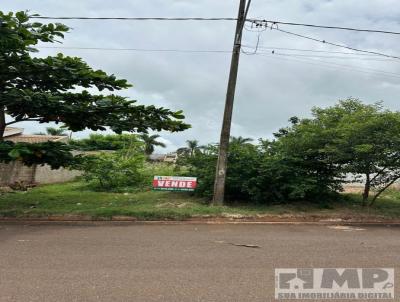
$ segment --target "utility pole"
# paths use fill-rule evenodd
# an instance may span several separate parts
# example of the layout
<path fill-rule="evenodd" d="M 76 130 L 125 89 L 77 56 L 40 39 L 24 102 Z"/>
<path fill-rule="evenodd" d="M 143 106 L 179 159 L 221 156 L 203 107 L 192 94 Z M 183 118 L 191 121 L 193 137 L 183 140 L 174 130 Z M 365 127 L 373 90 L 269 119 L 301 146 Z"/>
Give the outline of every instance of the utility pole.
<path fill-rule="evenodd" d="M 232 54 L 229 78 L 226 96 L 225 106 L 222 126 L 220 138 L 218 162 L 217 163 L 214 187 L 213 204 L 216 205 L 220 205 L 224 202 L 227 162 L 227 158 L 229 147 L 229 143 L 231 126 L 233 107 L 238 71 L 239 61 L 241 49 L 242 34 L 251 0 L 240 0 L 239 10 L 235 33 L 233 50 Z"/>

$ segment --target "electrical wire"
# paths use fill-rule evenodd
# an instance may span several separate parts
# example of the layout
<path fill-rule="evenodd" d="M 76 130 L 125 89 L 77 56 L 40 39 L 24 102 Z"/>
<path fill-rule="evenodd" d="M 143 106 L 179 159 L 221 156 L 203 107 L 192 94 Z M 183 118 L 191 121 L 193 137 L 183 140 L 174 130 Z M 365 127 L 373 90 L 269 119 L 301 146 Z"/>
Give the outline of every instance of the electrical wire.
<path fill-rule="evenodd" d="M 375 69 L 366 67 L 362 67 L 352 66 L 334 63 L 335 62 L 326 62 L 322 61 L 319 59 L 307 58 L 303 58 L 309 61 L 312 61 L 329 65 L 341 67 L 356 69 L 363 70 L 371 72 L 375 72 L 382 73 L 395 76 L 400 78 L 400 74 L 398 73 L 390 72 L 382 70 Z M 291 54 L 274 53 L 274 55 L 280 56 L 293 57 L 293 55 Z"/>
<path fill-rule="evenodd" d="M 333 63 L 334 62 L 326 62 L 319 60 L 314 60 L 311 58 L 304 57 L 299 59 L 297 54 L 274 53 L 268 52 L 259 52 L 255 53 L 249 53 L 252 54 L 272 58 L 283 59 L 310 64 L 315 66 L 328 67 L 338 69 L 342 69 L 359 72 L 371 74 L 389 76 L 393 78 L 400 78 L 400 74 L 398 74 L 381 70 L 357 67 Z M 58 47 L 48 47 L 45 46 L 37 48 L 58 49 L 66 49 L 89 50 L 121 51 L 159 52 L 196 53 L 230 53 L 233 51 L 225 50 L 194 50 L 172 49 L 154 49 L 132 48 L 110 48 L 88 47 L 66 47 L 62 46 Z"/>
<path fill-rule="evenodd" d="M 358 52 L 367 53 L 390 58 L 399 59 L 400 59 L 400 57 L 383 53 L 372 51 L 364 50 L 348 46 L 335 43 L 324 40 L 322 40 L 308 36 L 291 32 L 274 27 L 271 27 L 271 29 L 291 35 L 310 40 L 328 45 L 332 45 L 333 46 L 342 48 Z"/>
<path fill-rule="evenodd" d="M 63 46 L 40 46 L 36 48 L 43 49 L 56 49 L 79 50 L 85 50 L 108 51 L 123 51 L 146 52 L 162 52 L 185 53 L 232 53 L 232 50 L 220 50 L 206 49 L 202 50 L 186 49 L 157 49 L 135 48 L 116 48 L 94 47 L 85 47 Z M 325 56 L 310 54 L 311 55 L 297 54 L 287 54 L 290 55 L 300 57 L 320 58 L 325 59 L 349 59 L 371 61 L 384 61 L 382 62 L 391 61 L 399 61 L 392 59 L 377 59 L 376 56 L 372 57 L 365 57 L 353 56 L 349 57 L 343 56 L 333 56 L 325 55 Z M 258 49 L 257 46 L 255 48 L 251 46 L 243 45 L 243 47 L 251 49 L 251 52 L 243 50 L 241 52 L 247 55 L 252 55 L 256 53 L 270 53 L 268 50 L 268 52 Z M 280 48 L 276 47 L 271 49 L 276 50 L 287 50 L 287 48 Z M 348 55 L 352 53 L 333 52 Z M 261 47 L 264 49 L 268 49 L 270 48 L 265 47 Z M 307 49 L 302 51 L 308 51 Z M 353 54 L 357 56 L 357 53 Z"/>
<path fill-rule="evenodd" d="M 236 21 L 238 18 L 222 17 L 209 17 L 211 18 L 203 17 L 95 17 L 73 16 L 60 16 L 56 17 L 50 16 L 43 16 L 33 15 L 29 18 L 36 19 L 59 20 L 110 20 L 133 21 Z M 353 31 L 359 32 L 376 33 L 385 34 L 400 35 L 400 32 L 373 29 L 357 28 L 337 26 L 332 26 L 311 24 L 303 23 L 287 22 L 275 20 L 257 19 L 248 18 L 246 21 L 249 22 L 269 23 L 275 25 L 279 24 L 292 26 L 313 27 L 311 28 L 331 29 Z"/>
<path fill-rule="evenodd" d="M 279 54 L 260 54 L 260 53 L 256 55 L 270 58 L 274 58 L 281 60 L 299 62 L 320 67 L 325 67 L 332 68 L 338 70 L 344 70 L 362 73 L 381 76 L 385 76 L 393 78 L 400 79 L 400 74 L 393 73 L 380 70 L 367 69 L 356 67 L 346 65 L 338 64 L 331 63 L 313 60 L 304 58 L 300 59 L 296 58 L 292 58 L 291 56 L 286 56 Z"/>
<path fill-rule="evenodd" d="M 59 17 L 41 16 L 32 16 L 29 18 L 36 19 L 59 20 L 108 20 L 131 21 L 236 21 L 238 18 L 220 17 L 213 17 L 209 18 L 197 17 L 82 17 L 84 16 L 78 17 L 67 17 L 63 16 Z"/>
<path fill-rule="evenodd" d="M 182 49 L 156 49 L 134 48 L 114 48 L 92 47 L 79 47 L 59 46 L 40 46 L 35 48 L 44 49 L 60 49 L 83 50 L 94 50 L 117 51 L 124 51 L 147 52 L 167 52 L 188 53 L 232 53 L 232 51 L 230 50 L 204 50 Z"/>
<path fill-rule="evenodd" d="M 386 62 L 398 62 L 400 63 L 398 60 L 392 59 L 381 59 L 366 57 L 358 57 L 342 56 L 316 55 L 300 54 L 280 53 L 278 54 L 289 55 L 295 57 L 317 58 L 322 59 L 333 59 L 356 60 L 367 61 Z M 276 51 L 274 51 L 274 55 L 275 54 L 279 53 Z M 262 52 L 258 51 L 261 53 L 266 53 L 266 52 Z M 272 52 L 267 52 L 269 53 L 271 53 Z"/>
<path fill-rule="evenodd" d="M 278 24 L 294 26 L 310 27 L 314 28 L 329 29 L 343 30 L 360 32 L 377 33 L 387 34 L 400 35 L 400 32 L 381 30 L 372 29 L 354 28 L 349 27 L 333 26 L 320 25 L 303 23 L 286 22 L 274 20 L 256 19 L 249 19 L 246 21 L 253 22 L 257 22 L 266 24 L 267 23 L 274 24 Z"/>
<path fill-rule="evenodd" d="M 272 47 L 261 46 L 259 44 L 258 49 L 277 50 L 293 51 L 300 52 L 306 52 L 325 53 L 339 54 L 348 55 L 369 56 L 370 57 L 378 57 L 377 55 L 371 54 L 352 52 L 330 51 L 326 50 L 324 50 L 306 49 L 298 48 L 290 48 L 278 47 L 270 46 Z M 250 47 L 252 48 L 253 46 L 243 44 L 242 46 L 246 47 Z"/>

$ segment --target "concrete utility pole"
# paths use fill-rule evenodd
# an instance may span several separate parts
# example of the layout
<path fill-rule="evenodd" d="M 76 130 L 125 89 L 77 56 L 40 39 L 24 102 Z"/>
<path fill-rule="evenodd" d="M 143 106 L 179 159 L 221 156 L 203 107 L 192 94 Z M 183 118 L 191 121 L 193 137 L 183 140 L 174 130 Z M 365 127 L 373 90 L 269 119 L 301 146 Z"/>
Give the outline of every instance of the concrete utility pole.
<path fill-rule="evenodd" d="M 214 186 L 213 205 L 220 205 L 224 202 L 227 160 L 227 156 L 228 152 L 232 117 L 233 107 L 237 78 L 239 61 L 241 49 L 242 33 L 245 22 L 250 5 L 251 0 L 247 0 L 247 6 L 246 4 L 246 0 L 240 0 L 239 10 L 234 41 L 228 85 L 227 90 L 223 120 L 220 139 L 218 160 L 216 169 L 216 173 Z"/>

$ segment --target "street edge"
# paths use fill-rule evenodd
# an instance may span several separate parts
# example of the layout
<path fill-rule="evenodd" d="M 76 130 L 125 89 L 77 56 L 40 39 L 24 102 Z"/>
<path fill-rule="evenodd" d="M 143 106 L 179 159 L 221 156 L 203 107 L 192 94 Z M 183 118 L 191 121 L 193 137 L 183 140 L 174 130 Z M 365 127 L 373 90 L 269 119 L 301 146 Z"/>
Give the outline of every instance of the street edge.
<path fill-rule="evenodd" d="M 123 217 L 115 216 L 110 219 L 106 219 L 102 218 L 98 219 L 90 217 L 76 218 L 61 217 L 35 218 L 0 218 L 0 224 L 47 224 L 45 225 L 68 224 L 105 225 L 188 225 L 200 224 L 207 225 L 240 224 L 247 225 L 355 225 L 400 226 L 400 220 L 384 220 L 380 221 L 376 220 L 344 220 L 332 219 L 310 220 L 265 220 L 243 219 L 227 219 L 222 218 L 208 219 L 167 220 L 138 220 L 133 217 Z"/>

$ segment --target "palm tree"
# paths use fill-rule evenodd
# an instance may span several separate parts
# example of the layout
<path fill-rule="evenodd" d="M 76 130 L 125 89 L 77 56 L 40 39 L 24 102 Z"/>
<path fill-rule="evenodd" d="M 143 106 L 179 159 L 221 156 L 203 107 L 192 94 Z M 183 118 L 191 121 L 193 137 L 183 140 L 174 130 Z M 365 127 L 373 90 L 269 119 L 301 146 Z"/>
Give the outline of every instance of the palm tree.
<path fill-rule="evenodd" d="M 241 136 L 236 137 L 232 136 L 231 135 L 230 142 L 231 143 L 232 143 L 240 145 L 247 144 L 253 141 L 253 139 L 251 138 L 245 138 Z"/>
<path fill-rule="evenodd" d="M 158 146 L 164 148 L 167 146 L 164 143 L 157 141 L 157 137 L 158 138 L 161 136 L 156 134 L 154 135 L 149 135 L 145 133 L 143 134 L 141 134 L 140 137 L 144 143 L 145 145 L 145 154 L 148 156 L 152 154 L 154 152 L 155 146 Z"/>
<path fill-rule="evenodd" d="M 47 126 L 46 131 L 48 135 L 59 136 L 67 136 L 66 132 L 65 134 L 65 129 L 61 128 L 48 127 Z"/>
<path fill-rule="evenodd" d="M 189 150 L 190 156 L 193 156 L 195 152 L 199 149 L 199 144 L 198 140 L 188 140 L 186 141 L 188 150 Z"/>

